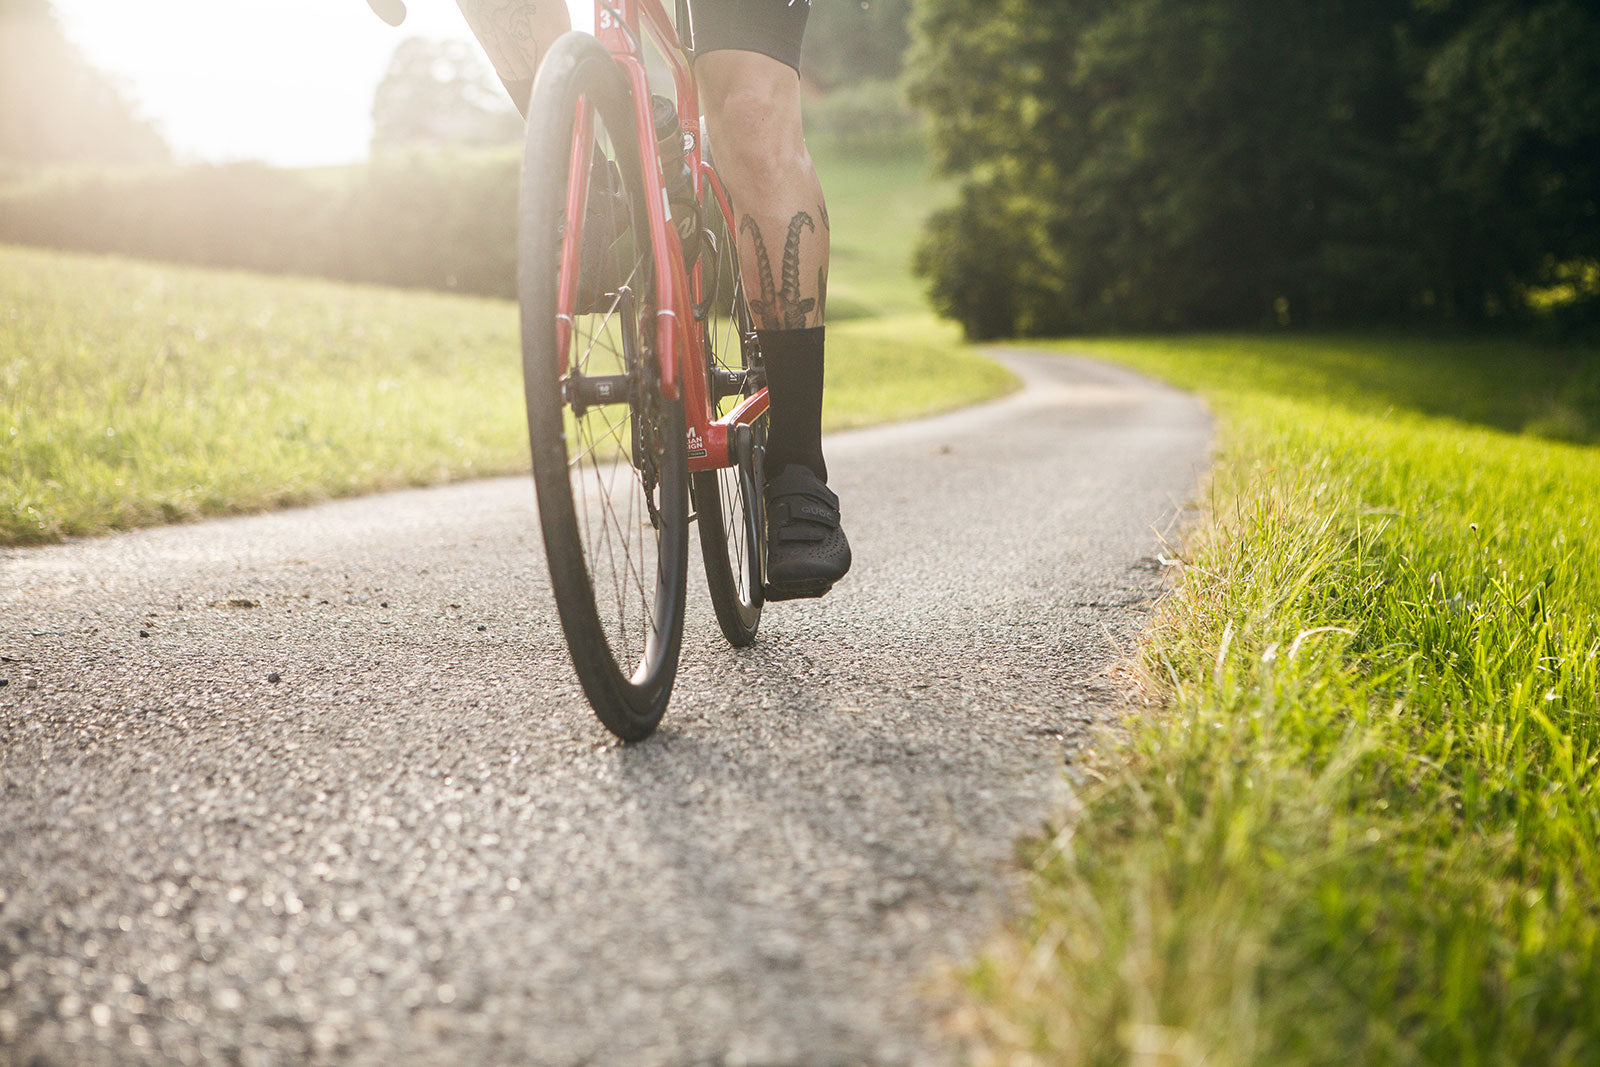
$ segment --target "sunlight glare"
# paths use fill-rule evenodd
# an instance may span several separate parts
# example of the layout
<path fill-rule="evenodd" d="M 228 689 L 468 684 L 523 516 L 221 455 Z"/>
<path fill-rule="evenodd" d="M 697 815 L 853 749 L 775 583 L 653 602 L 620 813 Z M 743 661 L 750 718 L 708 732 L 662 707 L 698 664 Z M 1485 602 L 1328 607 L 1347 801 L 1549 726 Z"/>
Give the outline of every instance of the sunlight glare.
<path fill-rule="evenodd" d="M 143 115 L 155 121 L 181 158 L 218 161 L 252 159 L 288 166 L 350 163 L 365 158 L 371 134 L 371 97 L 396 46 L 407 36 L 472 39 L 452 0 L 412 0 L 405 23 L 398 31 L 385 26 L 361 0 L 160 0 L 131 4 L 123 0 L 55 0 L 54 7 L 64 28 L 92 64 L 115 76 Z M 568 0 L 575 11 L 590 11 L 592 4 Z"/>

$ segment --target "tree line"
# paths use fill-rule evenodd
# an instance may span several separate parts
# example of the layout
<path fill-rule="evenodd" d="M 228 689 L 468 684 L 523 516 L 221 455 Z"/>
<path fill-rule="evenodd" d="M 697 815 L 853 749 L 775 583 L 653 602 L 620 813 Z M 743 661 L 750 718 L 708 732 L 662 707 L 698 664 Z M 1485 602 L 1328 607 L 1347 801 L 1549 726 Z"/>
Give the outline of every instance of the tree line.
<path fill-rule="evenodd" d="M 0 241 L 185 263 L 508 298 L 516 294 L 515 246 L 519 153 L 514 149 L 393 152 L 363 166 L 318 172 L 286 170 L 250 163 L 66 174 L 10 192 L 0 190 Z"/>
<path fill-rule="evenodd" d="M 0 183 L 0 241 L 227 267 L 503 297 L 514 297 L 517 176 L 520 120 L 478 52 L 465 41 L 402 40 L 374 97 L 370 164 L 317 173 L 282 170 L 255 163 L 123 168 L 120 164 L 159 163 L 168 155 L 158 136 L 106 77 L 91 69 L 63 34 L 47 0 L 0 0 L 0 56 L 18 59 L 0 73 L 0 178 L 27 174 L 26 168 L 59 163 L 79 164 L 40 179 Z M 905 0 L 818 6 L 816 39 L 805 62 L 818 68 L 816 84 L 839 88 L 817 126 L 846 148 L 878 151 L 907 145 L 909 124 L 894 83 L 907 38 Z M 84 119 L 90 113 L 106 117 L 99 126 Z M 86 92 L 100 110 L 87 107 Z"/>
<path fill-rule="evenodd" d="M 171 157 L 167 144 L 152 124 L 137 114 L 111 78 L 89 65 L 76 47 L 64 35 L 48 0 L 0 0 L 0 165 L 31 166 L 70 163 L 136 165 L 166 162 Z"/>
<path fill-rule="evenodd" d="M 831 0 L 814 5 L 805 58 L 807 77 L 826 94 L 807 106 L 811 136 L 846 151 L 920 151 L 903 94 L 923 112 L 935 166 L 958 181 L 955 202 L 932 217 L 916 257 L 937 308 L 978 337 L 1087 331 L 1436 322 L 1600 321 L 1600 6 L 1592 0 L 954 0 Z M 0 205 L 0 237 L 215 262 L 237 248 L 238 264 L 504 293 L 506 264 L 468 246 L 502 240 L 515 210 L 504 195 L 485 195 L 495 164 L 454 185 L 446 167 L 404 150 L 363 177 L 323 187 L 246 168 L 39 189 Z M 46 0 L 0 0 L 0 27 L 30 26 L 28 41 L 6 29 L 7 55 L 47 60 L 25 80 L 20 61 L 0 65 L 0 161 L 64 159 L 114 147 L 120 161 L 161 159 L 160 139 L 60 40 Z M 375 148 L 399 148 L 463 126 L 460 105 L 420 106 L 415 87 L 466 97 L 485 141 L 505 136 L 486 79 L 452 76 L 438 86 L 439 55 L 403 47 L 375 104 Z M 399 268 L 397 219 L 411 246 L 461 249 L 445 269 Z M 105 118 L 102 126 L 60 117 L 67 102 Z M 85 146 L 57 145 L 49 133 L 96 131 Z M 433 209 L 403 193 L 410 166 Z M 223 225 L 227 203 L 250 204 L 250 219 Z M 371 238 L 385 248 L 369 256 L 348 243 Z"/>
<path fill-rule="evenodd" d="M 918 0 L 910 71 L 914 98 L 930 118 L 935 161 L 961 180 L 958 202 L 934 216 L 917 259 L 938 307 L 980 338 L 1019 333 L 1447 321 L 1471 324 L 1524 317 L 1554 305 L 1569 315 L 1596 318 L 1600 293 L 1600 11 L 1584 0 L 1317 0 Z"/>

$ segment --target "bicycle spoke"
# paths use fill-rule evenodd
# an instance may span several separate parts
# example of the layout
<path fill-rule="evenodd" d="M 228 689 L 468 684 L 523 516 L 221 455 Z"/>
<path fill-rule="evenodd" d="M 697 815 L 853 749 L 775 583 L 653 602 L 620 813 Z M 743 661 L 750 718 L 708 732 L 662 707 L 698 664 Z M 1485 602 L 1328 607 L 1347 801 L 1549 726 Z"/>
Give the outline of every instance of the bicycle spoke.
<path fill-rule="evenodd" d="M 620 659 L 631 660 L 642 656 L 657 625 L 650 603 L 655 584 L 653 573 L 659 551 L 658 534 L 645 512 L 643 484 L 631 458 L 631 416 L 628 408 L 617 407 L 617 417 L 607 417 L 599 408 L 576 418 L 575 449 L 569 462 L 584 500 L 581 521 L 597 583 L 607 588 L 607 632 Z"/>
<path fill-rule="evenodd" d="M 586 509 L 586 536 L 595 550 L 593 564 L 610 592 L 608 598 L 615 649 L 621 657 L 631 660 L 643 652 L 638 646 L 639 628 L 633 624 L 635 599 L 641 615 L 653 626 L 648 603 L 653 587 L 645 569 L 656 534 L 642 518 L 642 486 L 636 483 L 636 473 L 625 458 L 606 461 L 594 455 L 593 445 L 589 446 L 586 479 L 592 483 L 596 496 Z M 612 431 L 627 420 L 611 424 Z"/>
<path fill-rule="evenodd" d="M 569 466 L 575 466 L 592 456 L 598 456 L 597 450 L 602 440 L 608 438 L 614 441 L 619 450 L 625 453 L 629 444 L 618 431 L 630 424 L 626 410 L 618 421 L 608 424 L 605 431 L 597 436 L 589 433 L 590 443 L 572 456 L 569 460 Z"/>

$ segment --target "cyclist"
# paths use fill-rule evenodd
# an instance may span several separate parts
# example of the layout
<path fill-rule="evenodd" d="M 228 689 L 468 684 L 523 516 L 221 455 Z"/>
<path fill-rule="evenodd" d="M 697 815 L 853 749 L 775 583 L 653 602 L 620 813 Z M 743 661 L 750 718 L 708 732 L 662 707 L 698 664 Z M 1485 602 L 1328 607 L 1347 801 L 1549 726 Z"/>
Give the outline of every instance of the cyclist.
<path fill-rule="evenodd" d="M 827 488 L 820 429 L 824 357 L 824 312 L 830 245 L 829 221 L 822 190 L 802 135 L 799 75 L 801 44 L 811 0 L 692 0 L 696 75 L 718 170 L 738 212 L 738 239 L 743 275 L 767 373 L 770 408 L 767 450 L 768 600 L 822 596 L 849 568 L 852 556 L 840 523 L 838 498 Z M 537 61 L 571 23 L 564 0 L 456 0 L 517 106 L 526 114 Z"/>

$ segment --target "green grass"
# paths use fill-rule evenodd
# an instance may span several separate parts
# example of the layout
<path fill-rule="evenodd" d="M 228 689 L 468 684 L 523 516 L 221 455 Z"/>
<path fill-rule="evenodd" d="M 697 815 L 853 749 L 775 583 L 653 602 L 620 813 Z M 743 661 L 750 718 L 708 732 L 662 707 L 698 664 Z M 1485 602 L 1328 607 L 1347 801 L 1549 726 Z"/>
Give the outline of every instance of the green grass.
<path fill-rule="evenodd" d="M 0 324 L 0 431 L 6 443 L 0 466 L 0 540 L 15 545 L 191 517 L 265 508 L 369 489 L 430 482 L 513 468 L 525 453 L 513 316 L 501 303 L 0 248 L 0 287 L 11 304 Z"/>
<path fill-rule="evenodd" d="M 978 355 L 962 342 L 959 328 L 927 313 L 855 320 L 827 328 L 825 431 L 832 431 L 928 415 L 1007 393 L 1017 385 L 1014 375 Z"/>
<path fill-rule="evenodd" d="M 219 272 L 0 247 L 0 442 L 0 544 L 27 544 L 164 522 L 301 503 L 331 496 L 525 469 L 526 452 L 514 305 L 504 302 Z M 833 429 L 917 416 L 995 396 L 1014 386 L 1009 375 L 963 348 L 956 333 L 924 315 L 858 318 L 830 329 L 826 426 Z"/>
<path fill-rule="evenodd" d="M 1081 814 L 1029 849 L 1034 907 L 970 972 L 963 1025 L 977 1062 L 1124 1063 L 1568 1063 L 1600 1061 L 1600 550 L 1600 450 L 1515 430 L 1592 439 L 1594 407 L 1581 404 L 1600 354 L 1487 341 L 1459 343 L 1376 338 L 1283 340 L 1236 338 L 1071 344 L 1201 392 L 1219 415 L 1222 444 L 1203 523 L 1184 546 L 1181 589 L 1166 602 L 1143 655 L 1147 703 L 1084 765 Z"/>
<path fill-rule="evenodd" d="M 922 282 L 912 276 L 910 265 L 913 247 L 923 221 L 946 194 L 945 187 L 930 178 L 926 161 L 917 155 L 898 158 L 854 158 L 819 151 L 814 158 L 828 201 L 831 230 L 831 257 L 828 302 L 830 324 L 865 317 L 919 315 L 927 326 L 933 324 Z"/>
<path fill-rule="evenodd" d="M 0 247 L 0 544 L 40 543 L 143 525 L 306 502 L 331 496 L 526 469 L 515 306 L 502 302 Z M 831 283 L 826 428 L 832 430 L 928 414 L 996 396 L 1015 387 L 1015 379 L 963 345 L 956 330 L 934 320 L 909 273 L 910 248 L 921 220 L 939 195 L 920 161 L 821 159 L 836 239 Z M 7 183 L 25 182 L 28 175 L 7 173 Z"/>

